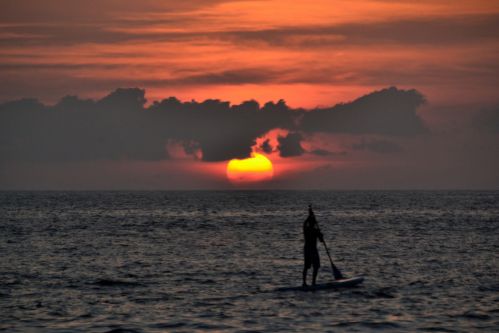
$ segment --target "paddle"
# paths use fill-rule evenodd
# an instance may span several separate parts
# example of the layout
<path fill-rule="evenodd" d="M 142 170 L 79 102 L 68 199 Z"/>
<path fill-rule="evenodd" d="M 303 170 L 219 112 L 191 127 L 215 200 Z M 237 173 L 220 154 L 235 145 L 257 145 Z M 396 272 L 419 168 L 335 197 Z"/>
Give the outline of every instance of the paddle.
<path fill-rule="evenodd" d="M 334 278 L 337 280 L 342 279 L 343 277 L 341 273 L 333 263 L 328 250 L 325 240 L 323 238 L 323 243 L 330 262 L 332 267 Z M 316 220 L 316 224 L 319 231 L 320 233 L 320 228 L 317 219 Z M 311 205 L 308 206 L 311 208 Z"/>

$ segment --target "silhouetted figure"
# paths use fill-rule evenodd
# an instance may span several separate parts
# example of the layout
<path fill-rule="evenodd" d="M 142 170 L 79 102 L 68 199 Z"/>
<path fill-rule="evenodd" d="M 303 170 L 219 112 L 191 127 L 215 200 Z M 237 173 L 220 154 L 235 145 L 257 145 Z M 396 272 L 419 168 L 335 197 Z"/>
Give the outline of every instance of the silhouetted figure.
<path fill-rule="evenodd" d="M 321 232 L 316 228 L 316 220 L 314 214 L 312 210 L 311 205 L 309 205 L 309 215 L 305 221 L 303 225 L 303 231 L 305 240 L 304 251 L 304 259 L 303 282 L 303 286 L 307 286 L 306 280 L 307 276 L 308 269 L 313 265 L 313 276 L 312 285 L 315 285 L 318 272 L 318 270 L 320 267 L 320 260 L 317 248 L 317 238 L 321 242 L 323 242 L 323 236 Z"/>

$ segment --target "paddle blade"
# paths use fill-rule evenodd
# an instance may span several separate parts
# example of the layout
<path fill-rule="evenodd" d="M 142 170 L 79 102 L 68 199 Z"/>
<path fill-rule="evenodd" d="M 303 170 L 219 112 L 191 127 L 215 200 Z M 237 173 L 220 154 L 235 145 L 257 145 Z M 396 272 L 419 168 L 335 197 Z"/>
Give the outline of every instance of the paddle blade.
<path fill-rule="evenodd" d="M 341 273 L 333 263 L 332 269 L 333 267 L 333 274 L 336 280 L 343 279 L 343 277 Z"/>

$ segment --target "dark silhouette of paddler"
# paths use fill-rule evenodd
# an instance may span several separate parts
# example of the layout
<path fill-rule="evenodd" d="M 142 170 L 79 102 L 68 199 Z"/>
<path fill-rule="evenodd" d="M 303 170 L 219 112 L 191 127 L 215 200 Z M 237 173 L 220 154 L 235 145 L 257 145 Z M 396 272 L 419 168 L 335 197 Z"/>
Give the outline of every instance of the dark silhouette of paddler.
<path fill-rule="evenodd" d="M 313 274 L 312 285 L 316 285 L 316 280 L 319 268 L 320 268 L 320 260 L 317 248 L 317 238 L 322 244 L 323 240 L 323 234 L 316 228 L 317 224 L 315 216 L 312 209 L 311 205 L 309 205 L 309 215 L 305 221 L 303 225 L 303 230 L 305 242 L 304 249 L 304 259 L 303 282 L 303 286 L 307 286 L 306 282 L 308 269 L 313 266 Z"/>

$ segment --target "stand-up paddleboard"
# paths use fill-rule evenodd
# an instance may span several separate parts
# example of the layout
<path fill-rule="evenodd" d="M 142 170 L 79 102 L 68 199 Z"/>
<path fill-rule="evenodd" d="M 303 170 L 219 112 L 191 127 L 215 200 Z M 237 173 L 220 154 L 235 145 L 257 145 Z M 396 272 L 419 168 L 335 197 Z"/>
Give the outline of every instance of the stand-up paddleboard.
<path fill-rule="evenodd" d="M 354 278 L 335 280 L 334 282 L 312 286 L 308 286 L 304 287 L 301 286 L 297 287 L 287 287 L 277 288 L 276 291 L 311 291 L 329 289 L 347 287 L 352 287 L 362 283 L 364 279 L 363 277 L 358 277 Z"/>

